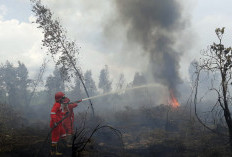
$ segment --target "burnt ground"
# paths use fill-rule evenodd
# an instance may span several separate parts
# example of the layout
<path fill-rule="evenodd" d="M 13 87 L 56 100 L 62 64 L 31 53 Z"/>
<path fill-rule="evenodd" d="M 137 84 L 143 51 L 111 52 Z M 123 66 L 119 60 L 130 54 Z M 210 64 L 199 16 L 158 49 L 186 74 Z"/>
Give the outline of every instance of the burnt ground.
<path fill-rule="evenodd" d="M 198 123 L 194 118 L 191 120 L 186 120 L 185 115 L 177 113 L 177 111 L 173 111 L 169 113 L 169 117 L 167 120 L 167 114 L 162 115 L 160 111 L 156 113 L 151 110 L 151 115 L 140 110 L 132 110 L 113 114 L 112 116 L 117 118 L 108 119 L 105 123 L 110 124 L 121 132 L 122 137 L 117 136 L 111 129 L 102 129 L 95 133 L 82 152 L 73 154 L 73 156 L 90 157 L 152 157 L 156 156 L 165 157 L 178 156 L 182 157 L 209 156 L 230 156 L 228 138 L 217 135 L 207 130 Z M 44 144 L 44 141 L 49 131 L 48 127 L 44 125 L 39 126 L 31 125 L 32 126 L 18 128 L 0 132 L 1 141 L 0 142 L 1 145 L 0 150 L 0 156 L 6 157 L 45 156 L 49 156 L 50 144 L 48 139 Z M 60 148 L 58 148 L 64 152 L 64 157 L 72 155 L 72 149 L 73 148 L 66 148 L 63 143 L 60 143 Z M 141 115 L 139 116 L 133 116 L 135 115 Z"/>
<path fill-rule="evenodd" d="M 224 141 L 219 137 L 207 132 L 203 133 L 200 138 L 193 134 L 188 137 L 183 137 L 186 135 L 180 135 L 179 132 L 167 132 L 163 130 L 155 130 L 144 128 L 142 130 L 132 134 L 128 133 L 123 133 L 123 145 L 119 138 L 114 135 L 109 131 L 99 133 L 93 137 L 91 141 L 87 144 L 86 149 L 79 154 L 79 156 L 88 157 L 99 157 L 97 156 L 112 157 L 122 156 L 129 157 L 146 157 L 161 156 L 159 157 L 168 156 L 166 157 L 173 156 L 230 156 L 228 149 L 228 143 Z M 48 142 L 44 143 L 43 144 L 47 131 L 43 130 L 39 131 L 40 130 L 30 130 L 28 127 L 28 131 L 24 130 L 23 134 L 15 135 L 6 139 L 8 143 L 1 145 L 1 151 L 0 156 L 9 157 L 32 156 L 49 156 L 49 150 L 50 146 Z M 67 149 L 63 149 L 64 155 L 62 156 L 71 156 L 71 148 Z M 103 141 L 100 137 L 105 136 Z M 41 149 L 40 153 L 38 154 L 39 149 Z"/>

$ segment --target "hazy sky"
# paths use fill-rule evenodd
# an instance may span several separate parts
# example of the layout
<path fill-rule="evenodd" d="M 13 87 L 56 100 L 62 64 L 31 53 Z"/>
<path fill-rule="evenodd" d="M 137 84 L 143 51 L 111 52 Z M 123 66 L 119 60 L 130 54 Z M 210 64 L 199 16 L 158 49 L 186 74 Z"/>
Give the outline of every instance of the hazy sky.
<path fill-rule="evenodd" d="M 84 71 L 91 69 L 96 80 L 99 75 L 100 70 L 107 64 L 111 73 L 111 77 L 115 82 L 118 78 L 120 73 L 124 73 L 126 77 L 127 81 L 131 81 L 136 71 L 142 71 L 147 65 L 148 56 L 137 53 L 142 50 L 137 46 L 127 47 L 125 43 L 125 33 L 123 28 L 117 27 L 112 27 L 111 34 L 113 31 L 113 38 L 109 40 L 104 30 L 107 23 L 114 19 L 114 5 L 112 5 L 112 0 L 100 0 L 96 1 L 90 0 L 42 0 L 42 2 L 48 6 L 60 20 L 63 26 L 67 31 L 70 39 L 75 40 L 81 48 L 80 53 L 79 64 Z M 230 16 L 232 15 L 232 0 L 187 0 L 179 0 L 182 5 L 182 14 L 188 21 L 176 45 L 177 49 L 182 49 L 183 54 L 180 61 L 180 74 L 183 79 L 188 79 L 188 67 L 190 62 L 194 59 L 199 57 L 200 50 L 205 49 L 211 43 L 217 40 L 214 31 L 218 27 L 226 27 L 225 41 L 227 45 L 231 45 L 232 38 L 232 21 Z M 42 33 L 35 25 L 31 23 L 34 19 L 29 0 L 0 0 L 0 56 L 1 54 L 0 62 L 3 63 L 8 60 L 16 64 L 18 60 L 23 62 L 28 68 L 32 77 L 37 72 L 43 60 L 46 56 L 45 50 L 41 48 Z M 127 53 L 127 51 L 133 52 L 133 55 Z M 52 64 L 50 64 L 48 69 L 52 69 Z"/>

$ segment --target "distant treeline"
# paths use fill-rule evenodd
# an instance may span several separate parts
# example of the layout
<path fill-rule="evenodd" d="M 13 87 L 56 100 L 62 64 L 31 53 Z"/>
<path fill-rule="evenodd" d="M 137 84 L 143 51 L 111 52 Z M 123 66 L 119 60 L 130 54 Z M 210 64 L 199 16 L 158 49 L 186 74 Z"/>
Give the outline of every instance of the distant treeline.
<path fill-rule="evenodd" d="M 86 95 L 78 77 L 73 77 L 69 82 L 64 79 L 61 74 L 59 69 L 55 68 L 52 74 L 42 80 L 41 79 L 39 84 L 37 78 L 33 79 L 29 77 L 29 73 L 27 68 L 24 63 L 20 62 L 15 66 L 7 60 L 5 64 L 1 64 L 0 69 L 0 103 L 7 104 L 12 106 L 17 109 L 21 110 L 25 113 L 34 113 L 31 111 L 37 109 L 44 110 L 48 111 L 54 102 L 54 95 L 57 91 L 61 91 L 65 92 L 68 97 L 72 100 L 78 100 L 76 99 L 86 98 Z M 96 81 L 93 79 L 91 70 L 87 70 L 82 76 L 86 86 L 88 92 L 90 96 L 98 95 L 100 94 L 109 92 L 113 90 L 119 90 L 123 88 L 135 86 L 145 84 L 146 80 L 144 75 L 139 73 L 135 73 L 133 81 L 127 84 L 123 73 L 120 75 L 118 80 L 114 80 L 116 83 L 112 84 L 113 80 L 110 80 L 110 72 L 108 66 L 104 66 L 99 75 L 98 85 L 96 85 Z M 124 102 L 125 105 L 135 104 L 137 102 L 136 98 L 141 100 L 142 96 L 141 95 L 133 96 L 124 93 L 116 96 L 111 96 L 106 99 L 99 99 L 94 102 L 100 104 L 110 107 L 116 104 L 116 102 L 123 104 L 123 99 L 127 99 Z M 120 102 L 117 101 L 120 99 Z"/>

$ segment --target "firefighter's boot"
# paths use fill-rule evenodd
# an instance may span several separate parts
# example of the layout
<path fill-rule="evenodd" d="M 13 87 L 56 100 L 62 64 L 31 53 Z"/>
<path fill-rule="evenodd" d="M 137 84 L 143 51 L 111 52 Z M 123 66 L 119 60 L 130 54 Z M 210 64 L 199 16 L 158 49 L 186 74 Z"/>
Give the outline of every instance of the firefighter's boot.
<path fill-rule="evenodd" d="M 72 135 L 67 135 L 66 140 L 66 146 L 69 148 L 73 147 L 72 146 Z"/>
<path fill-rule="evenodd" d="M 59 156 L 64 155 L 62 153 L 58 152 L 58 150 L 57 143 L 53 143 L 51 147 L 51 154 L 52 156 L 56 155 L 54 156 Z"/>

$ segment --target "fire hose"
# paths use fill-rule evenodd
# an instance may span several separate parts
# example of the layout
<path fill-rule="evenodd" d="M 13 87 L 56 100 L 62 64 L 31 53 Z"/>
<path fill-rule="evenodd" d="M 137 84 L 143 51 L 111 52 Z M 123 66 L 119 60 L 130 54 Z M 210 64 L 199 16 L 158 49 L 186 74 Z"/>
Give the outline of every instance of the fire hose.
<path fill-rule="evenodd" d="M 119 91 L 115 91 L 107 93 L 100 95 L 90 97 L 75 101 L 67 103 L 65 103 L 66 105 L 69 104 L 78 103 L 88 100 L 93 99 L 104 96 L 109 95 L 116 94 L 122 92 L 131 90 L 136 89 L 148 87 L 157 86 L 156 84 L 147 84 L 149 85 L 134 86 L 136 87 L 129 88 Z M 41 150 L 47 141 L 49 137 L 53 130 L 69 116 L 68 114 L 70 113 L 68 111 L 63 118 L 59 121 L 56 124 L 49 132 L 44 142 L 43 143 L 42 147 L 41 147 L 36 156 L 38 156 Z"/>

